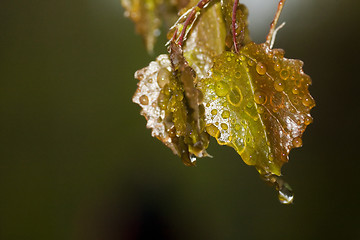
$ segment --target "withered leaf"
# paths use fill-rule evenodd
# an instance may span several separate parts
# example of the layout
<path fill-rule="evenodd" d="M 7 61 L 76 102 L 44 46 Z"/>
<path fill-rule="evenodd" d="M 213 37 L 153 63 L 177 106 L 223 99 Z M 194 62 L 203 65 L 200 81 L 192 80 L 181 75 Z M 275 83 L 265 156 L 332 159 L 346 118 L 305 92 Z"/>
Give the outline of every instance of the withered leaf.
<path fill-rule="evenodd" d="M 148 120 L 147 127 L 153 129 L 151 134 L 160 140 L 182 158 L 183 162 L 187 165 L 195 165 L 195 156 L 200 157 L 207 156 L 206 149 L 209 143 L 209 136 L 204 130 L 205 126 L 204 119 L 204 110 L 199 110 L 199 103 L 194 99 L 198 99 L 198 90 L 193 86 L 194 71 L 188 66 L 184 65 L 184 60 L 175 49 L 171 55 L 181 63 L 176 64 L 180 70 L 174 70 L 174 65 L 170 60 L 168 55 L 161 55 L 147 67 L 136 72 L 135 78 L 139 79 L 138 89 L 133 98 L 134 102 L 139 104 L 143 109 L 141 113 Z"/>
<path fill-rule="evenodd" d="M 250 165 L 254 165 L 262 175 L 274 174 L 280 176 L 282 165 L 288 161 L 288 156 L 291 149 L 302 145 L 301 137 L 307 125 L 311 123 L 310 109 L 314 106 L 314 101 L 307 90 L 311 80 L 302 70 L 303 61 L 284 58 L 284 52 L 280 49 L 271 50 L 267 44 L 261 44 L 249 43 L 240 50 L 239 54 L 226 52 L 215 58 L 211 77 L 202 80 L 200 88 L 204 95 L 206 129 L 209 134 L 217 139 L 219 144 L 231 146 L 240 154 L 244 162 Z"/>

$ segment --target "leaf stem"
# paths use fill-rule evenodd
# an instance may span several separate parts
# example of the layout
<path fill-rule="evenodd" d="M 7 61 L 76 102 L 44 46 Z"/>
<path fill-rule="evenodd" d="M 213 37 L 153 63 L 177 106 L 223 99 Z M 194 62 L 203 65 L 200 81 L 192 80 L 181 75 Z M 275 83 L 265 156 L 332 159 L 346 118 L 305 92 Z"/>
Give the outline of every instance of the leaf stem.
<path fill-rule="evenodd" d="M 274 32 L 276 28 L 276 25 L 280 16 L 282 9 L 285 3 L 285 0 L 280 0 L 278 4 L 278 7 L 276 13 L 272 22 L 270 25 L 270 29 L 266 39 L 266 44 L 270 46 L 272 38 L 273 38 Z"/>
<path fill-rule="evenodd" d="M 187 17 L 184 24 L 178 40 L 180 46 L 182 46 L 185 36 L 187 32 L 187 28 L 192 21 L 194 21 L 194 17 L 196 13 L 199 9 L 203 9 L 204 8 L 206 4 L 207 4 L 212 0 L 200 0 L 195 7 L 193 7 L 190 13 Z"/>
<path fill-rule="evenodd" d="M 235 0 L 234 2 L 232 16 L 232 35 L 235 51 L 237 54 L 238 52 L 238 48 L 236 40 L 236 14 L 239 0 Z"/>

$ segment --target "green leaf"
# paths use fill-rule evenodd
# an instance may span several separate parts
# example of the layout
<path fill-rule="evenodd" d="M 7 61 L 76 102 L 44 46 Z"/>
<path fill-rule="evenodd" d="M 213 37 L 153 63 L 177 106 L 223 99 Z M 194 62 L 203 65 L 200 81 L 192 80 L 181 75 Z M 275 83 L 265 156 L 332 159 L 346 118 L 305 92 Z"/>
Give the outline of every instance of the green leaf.
<path fill-rule="evenodd" d="M 225 24 L 223 18 L 222 19 L 221 4 L 217 3 L 211 6 L 210 8 L 204 9 L 192 28 L 189 34 L 189 36 L 185 43 L 183 53 L 184 51 L 184 56 L 192 68 L 196 71 L 198 78 L 203 78 L 207 75 L 213 64 L 213 58 L 218 55 L 222 53 L 225 49 L 225 33 L 226 35 Z"/>
<path fill-rule="evenodd" d="M 219 144 L 233 147 L 240 155 L 246 164 L 255 166 L 261 174 L 265 176 L 270 174 L 281 175 L 281 166 L 288 161 L 288 156 L 291 149 L 302 145 L 301 137 L 307 125 L 311 123 L 310 109 L 314 106 L 314 101 L 308 91 L 308 87 L 311 82 L 310 77 L 303 73 L 302 68 L 303 63 L 299 60 L 285 59 L 283 50 L 279 49 L 271 50 L 267 44 L 259 44 L 249 43 L 240 50 L 239 54 L 229 52 L 225 52 L 216 58 L 209 78 L 201 80 L 200 88 L 204 95 L 206 130 L 210 135 L 216 138 Z"/>

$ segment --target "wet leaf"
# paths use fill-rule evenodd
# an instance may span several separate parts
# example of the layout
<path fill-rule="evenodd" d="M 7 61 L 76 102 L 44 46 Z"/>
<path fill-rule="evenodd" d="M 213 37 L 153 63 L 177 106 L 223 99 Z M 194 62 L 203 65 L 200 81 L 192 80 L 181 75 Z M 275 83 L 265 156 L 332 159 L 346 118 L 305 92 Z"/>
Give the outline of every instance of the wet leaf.
<path fill-rule="evenodd" d="M 222 17 L 221 7 L 220 3 L 217 3 L 212 6 L 204 10 L 200 16 L 197 20 L 190 32 L 187 41 L 186 41 L 183 49 L 184 55 L 190 66 L 196 71 L 198 78 L 203 78 L 208 75 L 209 71 L 213 64 L 213 58 L 218 55 L 222 53 L 225 49 L 225 34 L 226 34 L 224 21 Z"/>
<path fill-rule="evenodd" d="M 271 50 L 267 44 L 259 44 L 249 43 L 240 50 L 239 54 L 226 52 L 215 58 L 210 78 L 201 80 L 200 88 L 204 95 L 206 129 L 209 134 L 217 139 L 219 144 L 233 147 L 240 155 L 246 164 L 255 166 L 263 176 L 274 174 L 280 177 L 282 165 L 288 161 L 288 156 L 291 149 L 302 145 L 301 137 L 307 125 L 311 123 L 310 109 L 314 106 L 314 101 L 308 91 L 308 87 L 311 82 L 310 77 L 303 73 L 302 68 L 303 63 L 299 60 L 288 59 L 284 58 L 284 52 L 280 49 Z"/>
<path fill-rule="evenodd" d="M 137 90 L 133 98 L 134 102 L 140 105 L 143 109 L 141 113 L 147 120 L 147 127 L 152 129 L 152 135 L 160 140 L 171 149 L 175 154 L 179 155 L 186 165 L 194 165 L 196 160 L 195 156 L 200 157 L 209 156 L 206 152 L 209 142 L 209 135 L 205 132 L 204 111 L 202 105 L 200 105 L 202 109 L 199 109 L 199 92 L 194 86 L 194 82 L 195 72 L 186 63 L 181 54 L 180 49 L 173 46 L 172 57 L 172 62 L 168 55 L 161 55 L 147 67 L 136 72 L 135 77 L 140 80 Z"/>

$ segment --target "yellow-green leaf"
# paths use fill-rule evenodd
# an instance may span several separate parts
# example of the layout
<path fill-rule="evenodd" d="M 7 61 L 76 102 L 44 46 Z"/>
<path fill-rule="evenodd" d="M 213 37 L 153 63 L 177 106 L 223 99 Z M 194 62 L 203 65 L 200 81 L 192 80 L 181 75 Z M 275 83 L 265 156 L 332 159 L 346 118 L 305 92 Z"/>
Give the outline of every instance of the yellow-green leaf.
<path fill-rule="evenodd" d="M 267 44 L 259 44 L 249 43 L 240 50 L 239 54 L 226 52 L 215 58 L 210 77 L 202 80 L 200 88 L 204 95 L 206 129 L 209 134 L 217 139 L 219 144 L 231 146 L 239 153 L 245 163 L 255 166 L 262 175 L 274 174 L 280 176 L 282 165 L 288 161 L 288 156 L 291 149 L 302 145 L 301 137 L 307 125 L 311 123 L 312 119 L 309 113 L 311 108 L 315 105 L 313 100 L 308 91 L 308 87 L 311 82 L 310 77 L 303 73 L 302 68 L 303 63 L 299 60 L 285 59 L 283 50 L 279 49 L 271 50 Z"/>

